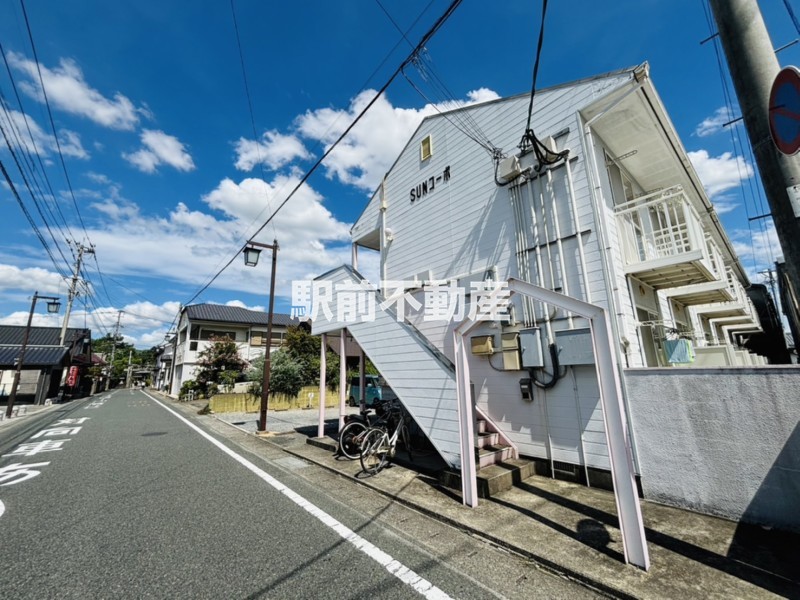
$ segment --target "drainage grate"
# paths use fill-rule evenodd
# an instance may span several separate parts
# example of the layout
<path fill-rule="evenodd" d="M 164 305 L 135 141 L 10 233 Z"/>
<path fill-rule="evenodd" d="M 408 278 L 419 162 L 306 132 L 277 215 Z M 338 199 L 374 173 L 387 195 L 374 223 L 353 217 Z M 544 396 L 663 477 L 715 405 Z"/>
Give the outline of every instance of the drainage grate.
<path fill-rule="evenodd" d="M 553 461 L 553 467 L 554 471 L 563 473 L 567 473 L 574 476 L 578 474 L 578 467 L 572 464 L 558 461 Z"/>

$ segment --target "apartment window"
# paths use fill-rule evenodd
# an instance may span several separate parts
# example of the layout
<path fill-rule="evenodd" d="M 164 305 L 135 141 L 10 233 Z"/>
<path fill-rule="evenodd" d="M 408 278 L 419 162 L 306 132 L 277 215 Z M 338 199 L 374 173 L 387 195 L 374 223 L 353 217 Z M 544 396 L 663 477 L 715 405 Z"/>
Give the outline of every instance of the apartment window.
<path fill-rule="evenodd" d="M 432 156 L 432 138 L 430 134 L 422 140 L 421 145 L 421 160 L 424 161 Z"/>
<path fill-rule="evenodd" d="M 258 346 L 265 347 L 267 338 L 266 332 L 262 332 L 254 331 L 251 338 L 251 346 Z M 283 345 L 285 338 L 285 333 L 273 331 L 271 338 L 272 340 L 271 347 L 279 347 Z"/>
<path fill-rule="evenodd" d="M 236 332 L 234 331 L 212 330 L 203 328 L 200 333 L 199 340 L 211 340 L 212 338 L 219 339 L 226 337 L 232 340 L 236 341 Z"/>

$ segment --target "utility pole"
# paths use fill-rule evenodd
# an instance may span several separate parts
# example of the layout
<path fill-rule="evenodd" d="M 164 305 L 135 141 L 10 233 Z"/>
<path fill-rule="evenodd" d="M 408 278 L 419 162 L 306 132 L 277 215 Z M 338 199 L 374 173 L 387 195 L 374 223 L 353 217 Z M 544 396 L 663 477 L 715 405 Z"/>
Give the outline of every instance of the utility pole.
<path fill-rule="evenodd" d="M 756 0 L 709 0 L 746 127 L 783 253 L 789 280 L 796 293 L 800 291 L 800 208 L 795 212 L 790 195 L 800 189 L 800 171 L 800 157 L 785 155 L 777 149 L 771 138 L 769 122 L 770 113 L 769 101 L 771 89 L 780 68 L 774 49 Z"/>
<path fill-rule="evenodd" d="M 79 280 L 81 266 L 84 254 L 94 254 L 94 246 L 85 247 L 80 243 L 77 244 L 78 254 L 76 261 L 68 295 L 68 299 L 62 326 L 60 338 L 60 344 L 62 347 L 65 343 L 67 330 L 73 302 L 75 297 L 78 295 L 77 290 L 77 284 Z"/>
<path fill-rule="evenodd" d="M 126 382 L 126 388 L 130 388 L 131 386 L 132 370 L 132 351 L 133 350 L 129 351 L 129 355 L 127 371 Z"/>
<path fill-rule="evenodd" d="M 116 344 L 119 330 L 121 325 L 120 324 L 121 317 L 124 311 L 118 310 L 118 316 L 116 322 L 113 336 L 111 357 L 110 361 L 109 374 L 109 387 L 110 389 L 113 377 L 114 365 L 114 361 L 116 348 Z"/>

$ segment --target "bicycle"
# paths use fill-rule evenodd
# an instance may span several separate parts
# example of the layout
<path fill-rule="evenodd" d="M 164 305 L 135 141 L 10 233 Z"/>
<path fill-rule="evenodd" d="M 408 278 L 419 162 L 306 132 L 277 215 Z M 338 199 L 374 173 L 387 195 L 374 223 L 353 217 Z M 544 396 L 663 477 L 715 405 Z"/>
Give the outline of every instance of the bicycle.
<path fill-rule="evenodd" d="M 391 436 L 386 429 L 378 428 L 370 428 L 363 435 L 361 447 L 360 460 L 363 471 L 370 475 L 375 475 L 384 467 L 387 461 L 395 456 L 398 439 L 401 439 L 411 461 L 413 461 L 407 419 L 404 413 L 401 409 L 392 408 L 390 416 L 396 416 L 396 422 Z"/>
<path fill-rule="evenodd" d="M 365 411 L 358 416 L 354 415 L 350 416 L 349 420 L 339 433 L 339 453 L 343 456 L 351 460 L 355 460 L 360 457 L 362 443 L 366 433 L 371 428 L 378 428 L 385 427 L 386 422 L 389 412 L 389 403 L 385 401 L 376 405 L 375 409 L 377 419 L 371 424 L 369 410 Z"/>

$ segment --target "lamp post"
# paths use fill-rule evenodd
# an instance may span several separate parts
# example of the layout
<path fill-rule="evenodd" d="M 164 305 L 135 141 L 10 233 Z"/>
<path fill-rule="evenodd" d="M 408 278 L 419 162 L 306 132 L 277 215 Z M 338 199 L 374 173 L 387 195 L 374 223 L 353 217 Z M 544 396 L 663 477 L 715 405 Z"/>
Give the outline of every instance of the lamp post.
<path fill-rule="evenodd" d="M 279 247 L 276 239 L 272 245 L 249 241 L 243 249 L 245 265 L 253 267 L 257 265 L 262 248 L 272 250 L 272 263 L 267 331 L 267 339 L 264 364 L 260 411 L 258 426 L 258 432 L 265 432 L 270 390 L 271 356 L 271 349 L 275 288 L 277 252 Z"/>
<path fill-rule="evenodd" d="M 6 418 L 10 418 L 15 400 L 28 342 L 34 312 L 37 300 L 42 299 L 47 301 L 47 305 L 48 313 L 55 313 L 59 312 L 61 302 L 57 297 L 39 296 L 37 290 L 34 294 L 26 327 L 24 333 L 19 357 L 17 363 L 12 385 L 11 391 L 9 395 L 8 404 L 6 411 Z"/>

